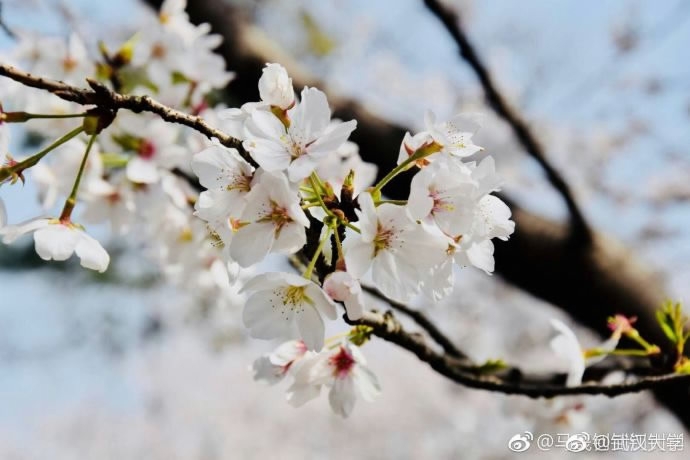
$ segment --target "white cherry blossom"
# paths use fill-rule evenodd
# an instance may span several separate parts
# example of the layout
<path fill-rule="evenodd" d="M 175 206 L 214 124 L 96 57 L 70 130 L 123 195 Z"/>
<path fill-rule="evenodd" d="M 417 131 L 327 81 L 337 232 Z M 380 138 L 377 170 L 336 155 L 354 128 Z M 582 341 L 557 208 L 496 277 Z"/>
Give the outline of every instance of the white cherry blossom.
<path fill-rule="evenodd" d="M 358 211 L 360 233 L 349 231 L 344 244 L 344 250 L 347 269 L 354 277 L 360 279 L 370 270 L 374 284 L 388 297 L 398 300 L 406 300 L 419 291 L 420 279 L 443 260 L 446 242 L 426 231 L 421 224 L 414 222 L 408 215 L 404 207 L 391 204 L 382 204 L 376 209 L 369 193 L 363 193 L 357 197 L 362 211 Z"/>
<path fill-rule="evenodd" d="M 321 350 L 324 342 L 324 324 L 322 315 L 331 320 L 337 319 L 336 307 L 321 288 L 311 281 L 300 276 L 288 273 L 277 272 L 258 275 L 246 283 L 241 292 L 254 292 L 247 300 L 243 313 L 243 320 L 252 337 L 266 339 L 300 337 L 309 350 Z"/>
<path fill-rule="evenodd" d="M 192 169 L 199 178 L 201 185 L 209 190 L 200 194 L 195 206 L 197 216 L 208 222 L 210 227 L 223 239 L 224 244 L 229 245 L 233 233 L 232 228 L 233 222 L 238 220 L 241 215 L 246 203 L 245 198 L 251 189 L 254 171 L 253 167 L 243 159 L 240 156 L 236 149 L 229 149 L 217 144 L 211 146 L 197 154 L 192 161 Z"/>
<path fill-rule="evenodd" d="M 295 374 L 295 381 L 288 391 L 288 401 L 294 406 L 300 406 L 319 395 L 321 387 L 325 386 L 329 388 L 329 402 L 332 409 L 335 413 L 343 417 L 348 417 L 351 413 L 358 397 L 370 403 L 380 394 L 380 388 L 377 378 L 366 365 L 366 361 L 359 348 L 348 343 L 344 343 L 334 349 L 324 351 L 312 357 L 307 357 Z"/>
<path fill-rule="evenodd" d="M 414 154 L 419 149 L 430 145 L 435 141 L 429 132 L 423 131 L 413 136 L 408 132 L 406 132 L 400 146 L 397 164 L 401 164 Z M 430 163 L 429 159 L 425 158 L 416 162 L 418 166 L 422 167 Z"/>
<path fill-rule="evenodd" d="M 254 374 L 254 380 L 270 384 L 274 384 L 280 381 L 290 372 L 294 372 L 302 358 L 309 354 L 308 348 L 302 340 L 293 340 L 284 343 L 277 347 L 273 352 L 263 355 L 255 361 L 252 367 Z"/>
<path fill-rule="evenodd" d="M 129 161 L 126 168 L 127 178 L 135 183 L 152 184 L 160 181 L 162 176 L 161 172 L 183 165 L 187 156 L 186 150 L 177 143 L 179 134 L 179 126 L 155 118 L 144 122 L 135 115 L 126 115 L 118 117 L 119 127 L 123 130 L 124 142 L 127 148 L 135 154 Z"/>
<path fill-rule="evenodd" d="M 608 352 L 612 351 L 617 347 L 621 334 L 620 330 L 615 329 L 611 337 L 602 343 L 597 347 L 598 353 L 594 356 L 587 356 L 575 334 L 569 327 L 559 320 L 552 318 L 551 325 L 556 329 L 559 334 L 551 340 L 550 345 L 553 351 L 567 363 L 568 367 L 566 386 L 570 387 L 582 384 L 582 380 L 586 367 L 597 363 L 606 358 Z"/>
<path fill-rule="evenodd" d="M 314 88 L 306 88 L 302 91 L 300 102 L 286 113 L 290 123 L 287 128 L 281 120 L 270 111 L 256 110 L 252 112 L 246 123 L 248 138 L 243 144 L 260 166 L 270 172 L 287 171 L 289 179 L 294 182 L 299 181 L 310 175 L 317 165 L 319 160 L 325 156 L 336 151 L 347 139 L 356 126 L 356 120 L 339 123 L 331 122 L 331 112 L 324 93 Z"/>
<path fill-rule="evenodd" d="M 246 205 L 239 220 L 235 222 L 233 227 L 235 231 L 230 248 L 230 256 L 244 268 L 259 262 L 270 252 L 290 254 L 300 249 L 306 242 L 305 228 L 310 226 L 309 220 L 301 208 L 299 196 L 296 191 L 292 189 L 284 175 L 280 173 L 276 175 L 260 170 L 251 191 L 245 195 Z"/>
<path fill-rule="evenodd" d="M 437 161 L 423 169 L 412 178 L 407 206 L 412 218 L 419 220 L 427 220 L 436 224 L 445 233 L 449 235 L 459 235 L 467 232 L 471 227 L 474 216 L 475 196 L 478 184 L 472 177 L 472 170 L 467 166 L 451 159 Z"/>
<path fill-rule="evenodd" d="M 0 230 L 4 244 L 10 244 L 24 234 L 33 233 L 36 252 L 42 259 L 48 261 L 52 260 L 61 261 L 67 260 L 75 253 L 79 258 L 83 267 L 102 272 L 106 270 L 109 264 L 110 258 L 99 242 L 86 233 L 81 225 L 48 218 L 36 218 L 17 225 L 6 226 Z"/>
<path fill-rule="evenodd" d="M 295 101 L 294 90 L 292 84 L 292 80 L 289 76 L 285 68 L 279 64 L 273 63 L 268 63 L 264 68 L 258 83 L 260 96 L 263 101 L 268 104 L 284 110 L 291 108 Z"/>
<path fill-rule="evenodd" d="M 437 143 L 443 146 L 442 151 L 456 157 L 467 157 L 483 149 L 473 143 L 472 138 L 480 126 L 477 115 L 471 114 L 458 114 L 448 121 L 437 123 L 433 112 L 427 111 L 425 118 L 425 122 L 427 131 Z"/>
<path fill-rule="evenodd" d="M 364 310 L 364 302 L 361 285 L 349 272 L 338 270 L 328 275 L 323 282 L 323 290 L 334 300 L 343 302 L 349 318 L 356 321 L 362 317 Z"/>

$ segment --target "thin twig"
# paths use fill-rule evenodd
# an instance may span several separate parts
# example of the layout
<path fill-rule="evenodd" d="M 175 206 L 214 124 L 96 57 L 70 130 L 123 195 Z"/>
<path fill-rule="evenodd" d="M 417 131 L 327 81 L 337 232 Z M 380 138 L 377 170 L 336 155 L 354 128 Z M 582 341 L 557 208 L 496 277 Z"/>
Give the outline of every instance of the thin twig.
<path fill-rule="evenodd" d="M 166 121 L 187 126 L 205 135 L 210 139 L 216 138 L 222 145 L 236 149 L 249 163 L 256 164 L 243 148 L 241 141 L 211 126 L 199 116 L 192 115 L 176 110 L 158 102 L 147 96 L 124 95 L 113 91 L 101 83 L 87 78 L 87 82 L 91 89 L 80 88 L 58 81 L 36 76 L 5 64 L 0 64 L 0 75 L 4 76 L 30 87 L 45 90 L 65 100 L 83 105 L 94 105 L 99 107 L 116 111 L 120 109 L 126 109 L 137 113 L 144 112 L 154 113 Z"/>
<path fill-rule="evenodd" d="M 509 124 L 518 140 L 528 153 L 537 161 L 544 171 L 549 181 L 562 196 L 570 213 L 571 227 L 571 236 L 581 242 L 589 242 L 591 237 L 589 226 L 566 181 L 547 159 L 542 146 L 530 129 L 527 123 L 509 103 L 496 86 L 487 68 L 461 26 L 457 14 L 436 0 L 424 0 L 425 5 L 442 23 L 458 46 L 461 57 L 471 66 L 484 90 L 487 101 L 497 114 Z"/>
<path fill-rule="evenodd" d="M 401 303 L 388 298 L 376 288 L 362 285 L 362 289 L 375 297 L 388 303 L 393 308 L 403 313 L 412 319 L 429 334 L 432 339 L 442 347 L 446 354 L 461 359 L 467 359 L 466 354 L 459 350 L 445 334 L 438 329 L 438 327 L 421 312 L 413 309 Z"/>

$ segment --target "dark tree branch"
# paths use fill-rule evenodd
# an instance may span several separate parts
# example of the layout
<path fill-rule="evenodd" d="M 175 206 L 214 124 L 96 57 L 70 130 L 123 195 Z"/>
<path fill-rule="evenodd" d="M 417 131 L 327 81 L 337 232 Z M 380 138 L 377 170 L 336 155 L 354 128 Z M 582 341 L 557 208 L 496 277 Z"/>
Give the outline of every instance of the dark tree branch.
<path fill-rule="evenodd" d="M 484 63 L 461 26 L 458 15 L 443 5 L 437 0 L 424 0 L 425 4 L 431 13 L 439 19 L 459 48 L 460 55 L 474 71 L 484 91 L 489 106 L 493 108 L 496 113 L 507 122 L 512 129 L 516 137 L 527 153 L 537 161 L 544 171 L 549 181 L 562 196 L 570 212 L 572 236 L 581 242 L 588 242 L 590 237 L 590 230 L 585 218 L 571 191 L 569 186 L 562 176 L 547 159 L 543 147 L 531 130 L 525 120 L 510 104 L 505 96 L 499 91 L 487 67 Z"/>
<path fill-rule="evenodd" d="M 449 338 L 430 320 L 422 312 L 412 309 L 406 305 L 388 298 L 382 293 L 378 289 L 362 285 L 362 289 L 373 296 L 388 303 L 394 309 L 403 313 L 415 321 L 421 328 L 425 330 L 432 339 L 441 346 L 447 355 L 460 359 L 466 359 L 467 355 L 457 348 Z"/>
<path fill-rule="evenodd" d="M 408 333 L 390 311 L 383 314 L 368 311 L 362 319 L 354 321 L 344 316 L 345 321 L 352 325 L 364 325 L 372 328 L 375 335 L 413 353 L 422 361 L 427 363 L 437 372 L 455 382 L 467 387 L 509 394 L 522 395 L 534 398 L 573 395 L 605 395 L 611 397 L 652 389 L 662 391 L 669 386 L 690 383 L 690 375 L 672 374 L 651 375 L 638 378 L 634 381 L 608 385 L 599 383 L 586 383 L 569 388 L 563 384 L 564 375 L 529 375 L 513 367 L 496 374 L 483 374 L 478 367 L 471 367 L 466 361 L 435 351 L 426 344 L 420 335 Z"/>
<path fill-rule="evenodd" d="M 64 100 L 83 105 L 93 105 L 97 107 L 114 111 L 125 109 L 138 113 L 147 112 L 155 114 L 166 121 L 187 126 L 197 131 L 211 139 L 216 138 L 223 145 L 237 149 L 244 158 L 251 163 L 254 163 L 250 156 L 245 152 L 239 139 L 234 138 L 211 126 L 199 116 L 191 115 L 174 109 L 160 103 L 147 96 L 140 96 L 126 95 L 114 92 L 104 85 L 94 80 L 88 79 L 87 82 L 91 89 L 81 88 L 70 85 L 63 82 L 37 76 L 24 72 L 9 65 L 0 63 L 0 76 L 5 76 L 26 86 L 47 91 L 59 97 Z"/>

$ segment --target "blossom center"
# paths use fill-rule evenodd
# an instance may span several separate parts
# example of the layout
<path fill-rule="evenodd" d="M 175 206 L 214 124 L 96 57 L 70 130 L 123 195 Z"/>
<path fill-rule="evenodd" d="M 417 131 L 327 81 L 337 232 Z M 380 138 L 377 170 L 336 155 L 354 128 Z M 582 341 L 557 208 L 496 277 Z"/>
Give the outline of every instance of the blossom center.
<path fill-rule="evenodd" d="M 226 187 L 226 191 L 239 190 L 239 191 L 248 192 L 250 191 L 250 186 L 252 178 L 243 174 L 237 174 L 232 176 L 230 181 Z"/>
<path fill-rule="evenodd" d="M 159 43 L 155 43 L 152 47 L 151 52 L 151 57 L 155 59 L 161 59 L 165 57 L 167 53 L 167 49 L 166 48 L 163 44 Z"/>
<path fill-rule="evenodd" d="M 148 140 L 143 139 L 140 143 L 138 150 L 139 156 L 145 159 L 149 160 L 155 156 L 156 152 L 156 148 L 154 144 Z"/>
<path fill-rule="evenodd" d="M 335 377 L 340 378 L 344 378 L 348 376 L 355 364 L 355 361 L 345 348 L 341 346 L 338 353 L 334 355 L 329 358 L 329 363 L 334 369 L 333 373 Z"/>
<path fill-rule="evenodd" d="M 455 210 L 455 206 L 451 202 L 447 201 L 447 197 L 444 197 L 439 191 L 432 189 L 429 194 L 433 201 L 431 213 L 434 214 L 445 212 L 451 212 Z"/>
<path fill-rule="evenodd" d="M 282 207 L 277 203 L 273 200 L 270 200 L 270 205 L 271 209 L 265 216 L 258 220 L 258 222 L 272 222 L 275 228 L 275 235 L 277 239 L 283 227 L 288 224 L 293 222 L 293 220 L 286 209 Z"/>
<path fill-rule="evenodd" d="M 394 230 L 391 228 L 386 228 L 379 222 L 377 222 L 377 231 L 373 241 L 374 245 L 374 258 L 382 251 L 390 248 L 395 234 Z"/>

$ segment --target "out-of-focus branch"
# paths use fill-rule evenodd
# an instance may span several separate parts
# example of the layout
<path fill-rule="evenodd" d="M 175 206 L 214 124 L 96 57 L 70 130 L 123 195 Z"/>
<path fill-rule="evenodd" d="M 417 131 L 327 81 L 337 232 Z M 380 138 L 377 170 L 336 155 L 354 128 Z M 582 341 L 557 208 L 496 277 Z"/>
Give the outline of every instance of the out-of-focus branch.
<path fill-rule="evenodd" d="M 547 159 L 543 147 L 528 125 L 526 121 L 515 108 L 511 106 L 507 99 L 497 87 L 489 71 L 462 27 L 457 13 L 444 6 L 437 0 L 423 0 L 426 6 L 441 22 L 457 45 L 461 56 L 474 71 L 484 91 L 487 102 L 493 108 L 496 113 L 508 123 L 516 137 L 527 153 L 537 161 L 544 171 L 549 181 L 562 196 L 569 210 L 571 222 L 571 232 L 572 236 L 582 242 L 588 242 L 591 235 L 588 224 L 567 183 L 563 177 Z"/>
<path fill-rule="evenodd" d="M 16 36 L 16 35 L 11 29 L 5 22 L 4 20 L 3 13 L 4 2 L 0 1 L 0 29 L 9 37 L 15 40 Z"/>

